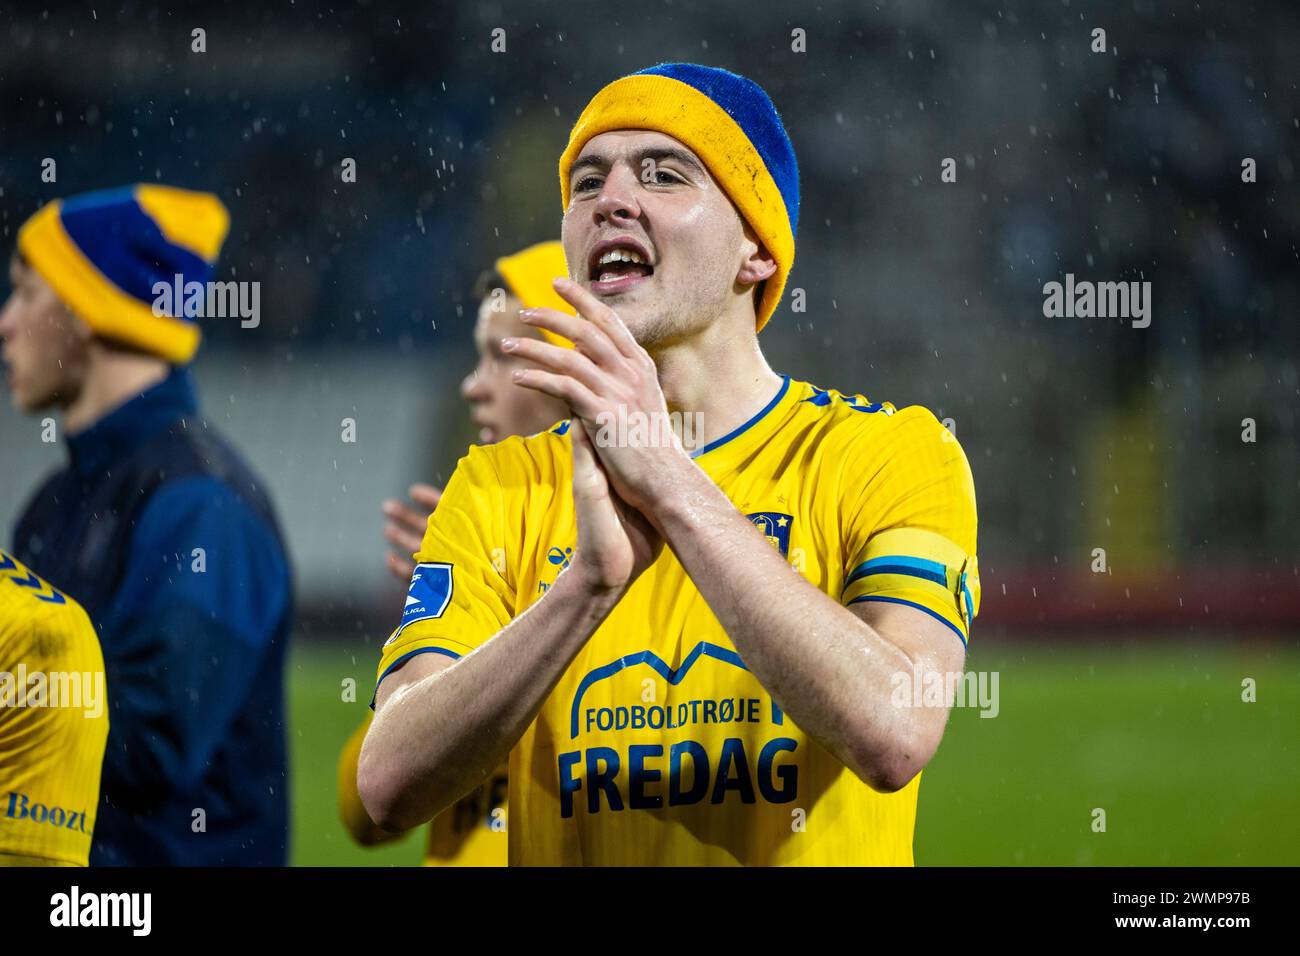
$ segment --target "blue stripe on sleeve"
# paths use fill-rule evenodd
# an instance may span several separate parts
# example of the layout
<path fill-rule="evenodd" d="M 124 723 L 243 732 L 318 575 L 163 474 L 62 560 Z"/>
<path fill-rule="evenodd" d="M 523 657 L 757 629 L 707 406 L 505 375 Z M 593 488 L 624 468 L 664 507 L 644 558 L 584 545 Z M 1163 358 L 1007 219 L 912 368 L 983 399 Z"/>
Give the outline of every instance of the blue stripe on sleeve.
<path fill-rule="evenodd" d="M 458 661 L 462 656 L 448 649 L 439 647 L 420 647 L 407 652 L 402 655 L 386 668 L 377 680 L 370 704 L 373 711 L 379 684 L 391 673 L 411 658 L 422 653 L 437 653 L 451 658 Z"/>
<path fill-rule="evenodd" d="M 947 583 L 946 567 L 941 563 L 924 559 L 898 555 L 889 555 L 871 559 L 863 563 L 851 572 L 845 583 L 845 587 L 866 576 L 878 574 L 900 574 L 913 576 L 932 581 L 946 587 Z"/>

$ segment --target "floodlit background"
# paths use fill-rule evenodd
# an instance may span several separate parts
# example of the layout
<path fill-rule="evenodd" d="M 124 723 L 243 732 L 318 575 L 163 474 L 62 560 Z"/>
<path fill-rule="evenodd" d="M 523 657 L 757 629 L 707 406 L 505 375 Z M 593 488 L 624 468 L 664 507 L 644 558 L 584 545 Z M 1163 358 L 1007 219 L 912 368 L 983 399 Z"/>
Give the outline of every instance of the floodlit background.
<path fill-rule="evenodd" d="M 498 256 L 559 234 L 558 157 L 580 108 L 604 82 L 658 61 L 691 60 L 744 72 L 766 87 L 783 113 L 801 163 L 803 196 L 793 287 L 805 290 L 806 312 L 781 309 L 761 340 L 778 371 L 899 405 L 923 404 L 951 422 L 972 464 L 979 501 L 984 610 L 971 638 L 970 668 L 999 674 L 998 717 L 960 710 L 922 783 L 915 853 L 920 864 L 1294 864 L 1300 861 L 1298 726 L 1300 714 L 1300 442 L 1296 441 L 1300 386 L 1297 20 L 1289 3 L 894 2 L 789 6 L 716 2 L 655 4 L 535 3 L 225 7 L 181 11 L 129 1 L 71 13 L 8 8 L 0 19 L 0 245 L 10 250 L 20 222 L 51 198 L 141 180 L 216 191 L 234 216 L 218 278 L 261 282 L 261 326 L 212 319 L 196 367 L 209 419 L 242 447 L 273 489 L 294 559 L 300 617 L 289 667 L 295 860 L 301 864 L 418 862 L 420 838 L 378 852 L 352 847 L 335 817 L 334 757 L 363 715 L 381 642 L 400 614 L 401 589 L 384 571 L 379 502 L 417 480 L 445 481 L 472 436 L 457 388 L 472 362 L 472 280 Z M 1148 329 L 1120 320 L 1043 317 L 1043 284 L 1069 274 L 1095 281 L 1151 281 L 1155 309 Z M 0 540 L 7 541 L 26 494 L 64 452 L 40 441 L 40 421 L 0 412 Z M 189 52 L 193 28 L 207 30 L 207 53 Z M 356 419 L 357 443 L 340 442 L 341 419 Z M 40 182 L 43 158 L 57 160 L 57 184 Z M 362 687 L 355 704 L 339 700 L 347 677 Z M 344 157 L 357 160 L 355 185 L 338 175 Z M 939 181 L 944 158 L 956 160 L 957 182 Z M 506 52 L 489 51 L 493 29 L 505 29 Z M 1091 832 L 1094 808 L 1107 811 L 1106 833 Z M 792 52 L 792 30 L 806 31 L 806 53 Z M 1092 53 L 1094 28 L 1105 29 L 1106 53 Z M 1257 702 L 1242 702 L 1244 679 L 1257 682 Z M 1257 182 L 1242 182 L 1244 159 L 1254 159 Z"/>

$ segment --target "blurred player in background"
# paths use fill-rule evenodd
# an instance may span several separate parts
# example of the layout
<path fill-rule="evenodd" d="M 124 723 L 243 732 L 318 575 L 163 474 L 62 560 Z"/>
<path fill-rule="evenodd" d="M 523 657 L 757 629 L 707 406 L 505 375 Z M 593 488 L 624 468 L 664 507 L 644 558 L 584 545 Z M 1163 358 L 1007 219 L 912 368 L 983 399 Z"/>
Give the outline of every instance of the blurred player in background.
<path fill-rule="evenodd" d="M 101 769 L 109 726 L 102 653 L 94 630 L 83 609 L 0 549 L 0 866 L 86 866 L 97 816 Z"/>
<path fill-rule="evenodd" d="M 922 707 L 898 703 L 898 683 L 961 673 L 969 624 L 978 608 L 975 495 L 966 456 L 928 410 L 902 409 L 783 377 L 768 366 L 756 338 L 780 299 L 793 260 L 800 185 L 793 147 L 768 95 L 743 76 L 690 64 L 664 64 L 615 81 L 600 91 L 578 119 L 560 161 L 565 255 L 576 281 L 556 287 L 582 318 L 542 308 L 520 318 L 572 339 L 575 351 L 520 337 L 501 344 L 533 365 L 514 380 L 569 404 L 574 419 L 545 434 L 470 449 L 451 478 L 426 531 L 401 626 L 382 650 L 373 724 L 360 760 L 360 791 L 379 822 L 407 827 L 449 806 L 509 753 L 511 864 L 911 864 L 919 774 L 942 739 L 951 698 Z M 703 437 L 683 448 L 684 415 L 698 416 Z M 562 570 L 547 560 L 557 550 L 574 555 Z"/>
<path fill-rule="evenodd" d="M 264 486 L 201 416 L 189 364 L 200 342 L 198 325 L 179 308 L 161 308 L 156 289 L 194 282 L 207 287 L 230 220 L 215 195 L 143 184 L 50 203 L 22 225 L 10 269 L 13 291 L 0 316 L 0 336 L 12 399 L 22 411 L 60 410 L 70 463 L 43 483 L 16 524 L 14 554 L 83 605 L 100 635 L 110 688 L 111 729 L 103 767 L 103 792 L 91 862 L 109 865 L 273 865 L 287 862 L 287 786 L 283 710 L 283 659 L 292 615 L 288 559 Z"/>
<path fill-rule="evenodd" d="M 471 407 L 481 443 L 490 444 L 513 435 L 531 435 L 547 429 L 569 413 L 564 403 L 521 387 L 511 381 L 511 373 L 524 365 L 499 349 L 506 336 L 537 338 L 568 348 L 571 344 L 553 333 L 524 325 L 518 318 L 520 308 L 543 307 L 571 310 L 550 285 L 554 278 L 568 275 L 561 242 L 541 243 L 496 261 L 495 268 L 479 278 L 474 290 L 479 305 L 474 334 L 479 364 L 462 382 L 462 395 Z M 507 773 L 503 762 L 485 783 L 432 820 L 423 864 L 430 866 L 504 866 L 507 862 L 506 817 Z M 441 491 L 425 483 L 411 486 L 412 505 L 395 500 L 384 502 L 385 537 L 396 550 L 387 555 L 388 568 L 404 585 L 410 582 L 415 568 L 410 556 L 420 549 L 429 516 L 436 507 Z M 357 791 L 357 761 L 372 718 L 368 717 L 347 742 L 339 760 L 339 803 L 342 820 L 355 841 L 367 846 L 389 842 L 405 835 L 380 829 L 368 816 Z"/>

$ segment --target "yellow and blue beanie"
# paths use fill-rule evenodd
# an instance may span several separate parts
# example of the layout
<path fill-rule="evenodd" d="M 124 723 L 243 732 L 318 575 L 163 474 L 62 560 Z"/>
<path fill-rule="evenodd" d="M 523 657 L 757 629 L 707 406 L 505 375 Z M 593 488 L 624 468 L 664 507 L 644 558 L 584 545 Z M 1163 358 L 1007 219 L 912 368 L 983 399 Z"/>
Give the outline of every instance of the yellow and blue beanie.
<path fill-rule="evenodd" d="M 558 165 L 564 209 L 570 202 L 569 169 L 586 142 L 608 131 L 640 129 L 660 132 L 677 139 L 698 155 L 774 258 L 778 270 L 768 279 L 757 313 L 757 329 L 761 330 L 778 305 L 793 263 L 799 207 L 798 167 L 793 147 L 771 99 L 755 82 L 729 71 L 685 63 L 661 64 L 621 78 L 600 89 L 576 121 Z"/>
<path fill-rule="evenodd" d="M 229 215 L 217 196 L 164 186 L 145 184 L 79 195 L 45 205 L 22 226 L 17 237 L 18 252 L 36 270 L 74 314 L 99 335 L 157 355 L 176 365 L 189 362 L 197 348 L 202 334 L 193 319 L 185 317 L 178 301 L 170 314 L 154 315 L 154 283 L 173 285 L 178 274 L 184 282 L 208 283 L 229 227 Z"/>
<path fill-rule="evenodd" d="M 568 277 L 569 273 L 562 245 L 559 241 L 548 241 L 531 246 L 512 255 L 500 258 L 494 264 L 497 273 L 504 280 L 513 296 L 518 299 L 524 308 L 550 308 L 574 315 L 574 308 L 553 289 L 552 281 L 558 277 Z M 545 340 L 561 347 L 572 348 L 574 343 L 544 328 L 536 327 Z"/>

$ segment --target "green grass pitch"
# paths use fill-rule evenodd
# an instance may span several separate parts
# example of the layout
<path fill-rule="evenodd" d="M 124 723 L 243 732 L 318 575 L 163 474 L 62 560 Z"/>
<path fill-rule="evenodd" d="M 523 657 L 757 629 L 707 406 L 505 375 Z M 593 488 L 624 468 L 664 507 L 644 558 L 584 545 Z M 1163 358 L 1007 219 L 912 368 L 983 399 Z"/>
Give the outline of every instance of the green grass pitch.
<path fill-rule="evenodd" d="M 990 720 L 973 708 L 954 710 L 943 744 L 922 779 L 915 844 L 917 865 L 1297 865 L 1300 861 L 1300 815 L 1294 813 L 1300 778 L 1300 647 L 1275 643 L 1181 643 L 1177 640 L 1084 642 L 1063 637 L 1049 643 L 973 647 L 967 667 L 998 674 L 999 714 Z M 337 821 L 336 764 L 341 743 L 363 717 L 371 688 L 375 656 L 334 644 L 296 644 L 290 653 L 289 685 L 292 786 L 292 859 L 295 865 L 416 865 L 421 857 L 422 834 L 376 850 L 355 846 Z M 342 701 L 342 681 L 349 676 L 357 681 L 356 702 Z M 1256 681 L 1257 703 L 1242 702 L 1243 679 Z M 1105 812 L 1105 832 L 1093 832 L 1094 810 Z"/>

